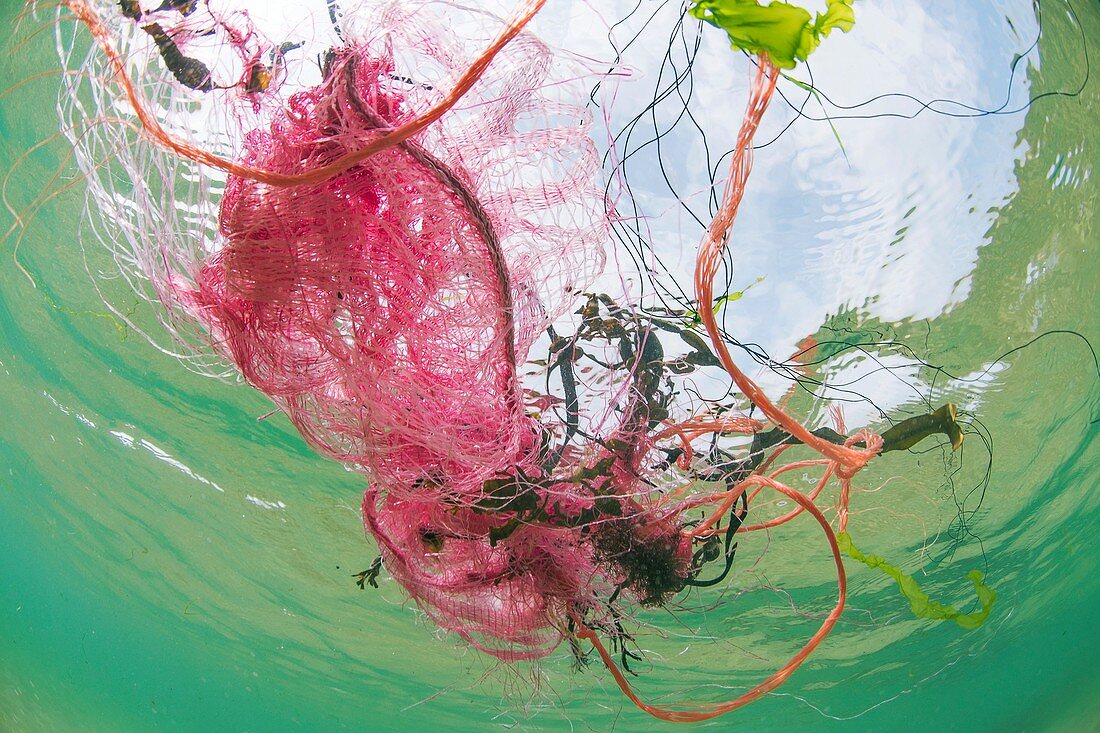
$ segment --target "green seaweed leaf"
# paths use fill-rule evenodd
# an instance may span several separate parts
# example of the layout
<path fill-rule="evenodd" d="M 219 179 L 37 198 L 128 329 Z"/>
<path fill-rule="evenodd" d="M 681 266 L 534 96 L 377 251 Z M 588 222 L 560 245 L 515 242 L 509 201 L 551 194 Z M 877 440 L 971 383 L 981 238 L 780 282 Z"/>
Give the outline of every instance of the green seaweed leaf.
<path fill-rule="evenodd" d="M 933 620 L 952 620 L 964 629 L 972 630 L 981 626 L 986 620 L 997 597 L 996 592 L 983 582 L 983 574 L 977 569 L 970 571 L 967 576 L 973 585 L 982 610 L 967 614 L 961 613 L 956 609 L 933 600 L 921 589 L 917 581 L 897 568 L 887 563 L 884 558 L 874 555 L 865 555 L 855 547 L 848 533 L 842 532 L 837 535 L 837 541 L 841 550 L 849 556 L 873 569 L 878 569 L 895 580 L 902 594 L 908 599 L 912 612 L 918 617 Z"/>
<path fill-rule="evenodd" d="M 749 290 L 754 286 L 764 281 L 765 277 L 761 276 L 741 290 L 727 293 L 714 299 L 713 311 L 717 314 L 722 307 L 727 303 L 736 301 L 741 299 L 745 294 Z"/>
<path fill-rule="evenodd" d="M 800 88 L 806 91 L 812 95 L 818 103 L 829 125 L 833 135 L 838 144 L 843 157 L 850 168 L 851 164 L 848 158 L 845 147 L 837 129 L 832 120 L 818 90 L 811 85 L 793 77 L 783 72 L 782 76 Z"/>
<path fill-rule="evenodd" d="M 826 11 L 812 16 L 803 8 L 778 0 L 763 5 L 757 0 L 694 0 L 689 12 L 692 16 L 726 31 L 733 48 L 755 54 L 766 53 L 777 67 L 788 69 L 793 68 L 797 61 L 804 61 L 836 27 L 845 33 L 853 27 L 855 20 L 852 4 L 855 0 L 829 0 Z"/>

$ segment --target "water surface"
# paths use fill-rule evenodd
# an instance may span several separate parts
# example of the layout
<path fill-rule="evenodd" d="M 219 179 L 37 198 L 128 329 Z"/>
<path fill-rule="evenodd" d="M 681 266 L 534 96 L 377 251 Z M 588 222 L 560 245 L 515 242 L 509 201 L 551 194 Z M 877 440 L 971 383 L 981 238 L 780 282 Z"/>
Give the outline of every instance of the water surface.
<path fill-rule="evenodd" d="M 84 196 L 64 141 L 56 138 L 55 82 L 47 77 L 14 89 L 0 101 L 0 160 L 13 167 L 7 194 L 17 210 L 54 191 L 23 232 L 16 264 L 8 238 L 0 267 L 0 731 L 481 730 L 500 725 L 528 730 L 654 730 L 670 728 L 632 709 L 598 665 L 576 675 L 565 649 L 535 669 L 502 667 L 427 626 L 388 579 L 378 591 L 360 592 L 350 577 L 374 558 L 357 513 L 365 479 L 313 454 L 284 418 L 258 420 L 270 403 L 251 389 L 195 376 L 107 315 L 94 281 L 125 309 L 127 296 L 103 253 L 77 245 Z M 937 381 L 920 368 L 865 378 L 858 387 L 886 411 L 916 409 L 919 394 L 956 401 L 980 418 L 994 440 L 992 475 L 968 537 L 956 544 L 960 506 L 978 506 L 968 491 L 985 470 L 986 454 L 975 439 L 949 464 L 943 452 L 887 457 L 863 475 L 856 499 L 852 528 L 863 546 L 900 562 L 945 602 L 968 603 L 966 569 L 982 566 L 1001 597 L 987 625 L 973 632 L 913 619 L 888 582 L 851 566 L 850 611 L 818 653 L 776 694 L 705 727 L 754 730 L 945 730 L 1100 731 L 1100 600 L 1098 515 L 1100 394 L 1091 354 L 1078 338 L 1057 334 L 999 360 L 1000 355 L 1049 330 L 1072 329 L 1099 341 L 1096 150 L 1100 137 L 1100 84 L 1093 78 L 1076 97 L 1047 97 L 1019 114 L 965 120 L 926 112 L 913 119 L 836 120 L 844 156 L 829 125 L 803 121 L 761 152 L 737 230 L 735 285 L 765 277 L 738 305 L 736 331 L 782 355 L 807 334 L 876 333 L 911 345 L 925 359 L 973 382 Z M 1077 90 L 1085 76 L 1083 37 L 1092 59 L 1100 58 L 1100 6 L 1083 0 L 1043 2 L 1043 39 L 1010 79 L 1013 54 L 1026 51 L 1039 28 L 1030 2 L 916 3 L 895 0 L 867 5 L 852 37 L 828 43 L 815 67 L 816 82 L 841 104 L 896 90 L 994 108 L 1009 95 L 1011 109 L 1048 90 Z M 638 687 L 653 698 L 692 686 L 694 696 L 721 699 L 754 683 L 803 642 L 831 603 L 828 563 L 809 525 L 764 543 L 744 541 L 726 604 L 644 616 L 666 635 L 642 636 L 651 658 L 639 667 Z M 688 278 L 698 230 L 676 200 L 706 213 L 706 166 L 683 164 L 671 170 L 676 196 L 653 174 L 636 178 L 635 193 L 652 219 L 657 251 L 676 278 Z M 736 75 L 717 67 L 693 107 L 711 132 L 743 104 L 744 63 Z M 11 87 L 57 65 L 49 30 L 20 46 L 6 39 L 0 86 Z M 660 66 L 638 58 L 635 81 L 620 89 L 613 129 L 653 97 Z M 704 155 L 698 137 L 679 127 L 662 154 L 683 161 Z M 545 25 L 546 36 L 563 45 L 600 32 L 565 22 Z M 829 366 L 833 379 L 869 372 L 866 361 L 841 359 Z M 792 112 L 777 103 L 760 135 L 782 130 Z M 148 305 L 130 296 L 133 319 L 155 327 Z M 857 405 L 847 414 L 850 426 L 876 419 L 874 410 Z M 898 99 L 862 112 L 913 111 Z M 12 1 L 0 12 L 8 27 L 18 10 Z"/>

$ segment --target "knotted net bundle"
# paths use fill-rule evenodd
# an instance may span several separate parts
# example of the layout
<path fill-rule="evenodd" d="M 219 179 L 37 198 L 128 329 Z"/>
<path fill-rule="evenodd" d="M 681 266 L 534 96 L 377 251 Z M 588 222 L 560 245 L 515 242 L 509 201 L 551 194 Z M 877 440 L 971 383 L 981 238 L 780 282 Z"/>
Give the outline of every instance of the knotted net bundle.
<path fill-rule="evenodd" d="M 269 397 L 316 450 L 363 473 L 370 483 L 361 505 L 365 526 L 378 545 L 382 564 L 433 622 L 503 660 L 538 659 L 568 640 L 577 655 L 581 639 L 591 641 L 625 693 L 645 710 L 669 720 L 700 720 L 731 710 L 780 685 L 832 628 L 844 607 L 845 579 L 837 535 L 813 501 L 835 475 L 841 482 L 837 529 L 846 527 L 849 480 L 872 456 L 940 431 L 961 442 L 952 408 L 882 437 L 866 431 L 808 430 L 778 407 L 736 367 L 715 322 L 713 284 L 751 165 L 752 138 L 775 88 L 778 71 L 761 54 L 721 206 L 700 247 L 696 281 L 697 314 L 653 313 L 587 290 L 601 271 L 614 210 L 604 193 L 587 95 L 600 78 L 588 64 L 553 50 L 524 28 L 542 2 L 523 3 L 508 20 L 462 5 L 440 2 L 319 3 L 279 22 L 228 2 L 67 0 L 64 7 L 90 28 L 99 45 L 88 50 L 59 23 L 59 49 L 67 70 L 60 109 L 89 189 L 82 241 L 106 247 L 135 293 L 152 302 L 171 340 L 165 349 L 201 373 L 242 378 Z M 839 599 L 818 632 L 786 666 L 735 701 L 675 711 L 640 703 L 599 638 L 602 633 L 626 654 L 625 605 L 663 606 L 687 587 L 719 584 L 731 569 L 736 533 L 778 526 L 805 511 L 822 526 L 837 566 Z M 706 407 L 676 399 L 676 378 L 698 368 L 730 375 L 746 399 Z M 785 516 L 757 525 L 745 525 L 749 503 L 763 489 L 785 494 L 799 506 Z M 713 436 L 751 436 L 751 451 L 735 460 L 705 444 Z M 823 472 L 814 490 L 800 493 L 778 480 L 787 471 L 809 468 Z M 813 447 L 819 458 L 771 465 L 794 442 Z M 701 570 L 718 559 L 726 565 L 717 578 L 702 581 Z M 527 386 L 524 371 L 547 378 L 546 392 Z M 752 402 L 775 427 L 738 412 Z"/>

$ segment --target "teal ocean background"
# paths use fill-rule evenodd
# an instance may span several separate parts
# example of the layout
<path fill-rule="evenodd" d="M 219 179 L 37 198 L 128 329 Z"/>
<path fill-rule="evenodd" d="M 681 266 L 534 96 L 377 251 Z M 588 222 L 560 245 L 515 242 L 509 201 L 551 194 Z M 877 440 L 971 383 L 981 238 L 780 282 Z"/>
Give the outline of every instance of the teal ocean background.
<path fill-rule="evenodd" d="M 654 731 L 674 728 L 633 709 L 598 662 L 576 672 L 566 648 L 536 666 L 504 666 L 437 632 L 407 605 L 393 580 L 360 592 L 352 577 L 375 557 L 358 515 L 365 479 L 313 453 L 283 416 L 257 421 L 272 408 L 261 393 L 194 375 L 109 315 L 97 290 L 154 332 L 155 315 L 119 281 L 108 256 L 77 241 L 85 191 L 57 122 L 54 36 L 47 11 L 13 31 L 21 3 L 4 0 L 0 12 L 0 166 L 10 207 L 32 214 L 21 225 L 3 212 L 2 229 L 17 225 L 0 248 L 0 733 L 71 731 Z M 986 184 L 920 178 L 911 213 L 888 228 L 934 226 L 947 210 L 964 222 L 950 246 L 972 254 L 959 281 L 944 282 L 935 262 L 883 287 L 883 295 L 837 305 L 810 327 L 820 341 L 833 332 L 882 333 L 914 347 L 923 359 L 975 381 L 938 383 L 935 398 L 956 401 L 979 418 L 994 440 L 989 486 L 962 542 L 952 543 L 962 502 L 971 510 L 989 458 L 975 435 L 953 459 L 940 451 L 885 457 L 860 476 L 851 530 L 862 550 L 883 554 L 918 576 L 931 595 L 948 603 L 973 604 L 965 572 L 979 566 L 1000 595 L 989 621 L 976 632 L 915 619 L 886 579 L 852 562 L 848 613 L 816 654 L 775 695 L 698 728 L 755 731 L 1100 731 L 1100 380 L 1082 339 L 1057 333 L 997 360 L 1042 332 L 1072 328 L 1100 347 L 1100 171 L 1100 5 L 1091 0 L 1043 3 L 1044 31 L 1038 48 L 1018 70 L 1031 93 L 1078 89 L 1086 77 L 1084 50 L 1095 65 L 1079 95 L 1044 98 L 1018 115 L 952 123 L 976 138 L 994 126 L 1008 145 L 971 147 L 1004 170 L 996 205 L 982 204 Z M 809 521 L 772 537 L 743 540 L 729 591 L 687 599 L 682 609 L 644 613 L 640 643 L 652 653 L 637 668 L 636 689 L 652 700 L 728 699 L 763 678 L 801 646 L 834 600 L 835 587 L 818 532 Z M 1013 47 L 1026 48 L 1030 2 L 934 2 L 973 26 L 974 55 L 989 40 L 989 98 L 1003 97 Z M 765 284 L 745 295 L 745 307 L 765 310 L 783 282 L 804 282 L 813 252 L 771 262 L 748 246 L 746 277 L 766 275 Z M 745 211 L 798 206 L 776 196 L 763 173 Z M 821 232 L 882 224 L 811 216 Z M 921 258 L 921 244 L 900 234 L 890 257 Z M 941 285 L 951 290 L 950 304 L 928 313 L 919 308 Z M 913 43 L 934 42 L 933 31 L 913 23 Z M 1003 54 L 998 40 L 1009 26 L 1022 28 Z M 860 128 L 840 126 L 846 143 L 861 135 Z"/>

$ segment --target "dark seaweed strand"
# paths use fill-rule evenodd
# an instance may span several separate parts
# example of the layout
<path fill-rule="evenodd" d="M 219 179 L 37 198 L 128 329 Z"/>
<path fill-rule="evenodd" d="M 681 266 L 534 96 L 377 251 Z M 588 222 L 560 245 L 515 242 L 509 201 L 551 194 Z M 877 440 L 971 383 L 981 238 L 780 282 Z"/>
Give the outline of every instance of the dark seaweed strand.
<path fill-rule="evenodd" d="M 339 6 L 338 0 L 326 0 L 328 15 L 332 26 L 339 40 L 344 41 L 341 25 L 342 11 Z"/>
<path fill-rule="evenodd" d="M 724 567 L 718 576 L 705 580 L 699 580 L 693 577 L 685 579 L 685 585 L 692 587 L 712 587 L 725 580 L 732 568 L 738 544 L 732 541 L 742 525 L 748 513 L 747 497 L 745 491 L 740 495 L 741 509 L 730 516 L 723 539 Z"/>
<path fill-rule="evenodd" d="M 410 139 L 401 142 L 398 146 L 424 167 L 431 171 L 459 200 L 466 210 L 486 245 L 494 271 L 497 276 L 498 292 L 505 323 L 504 346 L 510 368 L 515 369 L 514 305 L 512 300 L 509 274 L 502 252 L 499 239 L 488 215 L 473 192 L 447 165 Z M 346 84 L 350 102 L 355 111 L 369 124 L 377 128 L 389 127 L 389 122 L 383 119 L 360 99 L 355 84 L 355 58 L 348 60 L 345 69 Z"/>
<path fill-rule="evenodd" d="M 550 455 L 544 467 L 548 473 L 554 469 L 560 461 L 565 448 L 579 431 L 579 401 L 576 377 L 574 372 L 572 359 L 577 337 L 573 335 L 555 354 L 552 350 L 551 359 L 546 374 L 547 393 L 550 391 L 549 378 L 555 369 L 560 372 L 565 399 L 566 419 L 566 432 L 563 440 L 558 449 Z M 547 332 L 551 340 L 551 347 L 564 340 L 556 332 L 552 324 L 547 327 Z"/>

